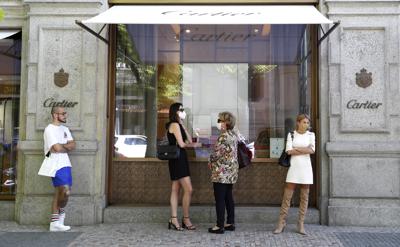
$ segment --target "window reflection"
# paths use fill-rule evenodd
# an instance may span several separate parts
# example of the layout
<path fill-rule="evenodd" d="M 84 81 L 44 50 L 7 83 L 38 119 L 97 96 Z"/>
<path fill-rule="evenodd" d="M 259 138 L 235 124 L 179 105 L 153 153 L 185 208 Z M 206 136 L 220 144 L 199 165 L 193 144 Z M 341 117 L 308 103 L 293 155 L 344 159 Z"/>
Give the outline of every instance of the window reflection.
<path fill-rule="evenodd" d="M 21 32 L 17 30 L 0 30 L 0 116 L 0 195 L 0 199 L 6 196 L 15 195 L 17 182 L 17 172 L 16 168 L 17 160 L 17 145 L 19 137 L 19 109 L 20 87 L 21 55 Z"/>
<path fill-rule="evenodd" d="M 208 157 L 209 149 L 219 135 L 216 126 L 217 113 L 223 111 L 231 111 L 238 119 L 237 126 L 240 132 L 251 142 L 255 142 L 255 156 L 262 158 L 273 157 L 272 149 L 279 145 L 287 132 L 294 129 L 294 117 L 300 112 L 310 114 L 310 60 L 307 54 L 309 50 L 309 28 L 305 25 L 122 25 L 118 25 L 117 35 L 115 132 L 117 143 L 121 136 L 135 135 L 145 137 L 147 147 L 140 157 L 155 157 L 155 144 L 165 136 L 165 124 L 168 120 L 168 108 L 174 102 L 182 102 L 188 115 L 185 123 L 194 139 L 203 143 L 203 147 L 188 152 L 195 157 Z M 133 144 L 129 152 L 138 153 L 139 145 Z M 115 155 L 129 157 L 129 154 L 123 154 L 116 149 Z"/>

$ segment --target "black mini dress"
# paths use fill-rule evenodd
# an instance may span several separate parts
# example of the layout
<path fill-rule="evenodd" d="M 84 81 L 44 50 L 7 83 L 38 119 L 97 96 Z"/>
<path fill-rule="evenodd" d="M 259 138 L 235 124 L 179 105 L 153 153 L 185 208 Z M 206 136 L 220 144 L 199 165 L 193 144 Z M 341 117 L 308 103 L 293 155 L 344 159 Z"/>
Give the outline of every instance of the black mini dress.
<path fill-rule="evenodd" d="M 187 154 L 185 149 L 184 148 L 180 148 L 180 155 L 178 159 L 169 160 L 168 162 L 170 175 L 171 180 L 178 180 L 184 177 L 190 176 L 189 166 Z M 167 137 L 170 145 L 177 145 L 177 141 L 174 135 L 174 134 L 169 132 L 169 125 L 173 122 L 169 122 L 166 126 L 167 130 Z M 184 131 L 183 126 L 179 123 L 178 122 L 179 125 L 183 141 L 187 140 L 186 132 Z"/>

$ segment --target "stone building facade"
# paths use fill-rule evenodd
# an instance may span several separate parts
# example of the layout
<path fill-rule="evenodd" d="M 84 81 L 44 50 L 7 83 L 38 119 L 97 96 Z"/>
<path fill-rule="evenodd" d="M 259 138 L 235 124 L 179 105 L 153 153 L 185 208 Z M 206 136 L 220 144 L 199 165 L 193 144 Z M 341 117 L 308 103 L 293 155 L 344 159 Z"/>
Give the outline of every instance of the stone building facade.
<path fill-rule="evenodd" d="M 319 130 L 318 179 L 317 207 L 320 213 L 320 224 L 337 225 L 381 226 L 400 226 L 400 125 L 397 121 L 399 117 L 399 42 L 400 0 L 374 1 L 322 0 L 315 4 L 323 14 L 333 21 L 340 21 L 340 25 L 319 47 L 319 68 L 317 129 Z M 108 143 L 108 119 L 107 98 L 109 58 L 107 45 L 76 25 L 75 20 L 87 19 L 107 9 L 107 0 L 6 0 L 0 2 L 0 8 L 4 9 L 6 16 L 0 23 L 0 29 L 22 29 L 22 42 L 19 139 L 18 148 L 18 186 L 14 201 L 0 201 L 0 219 L 14 220 L 22 224 L 41 224 L 47 222 L 53 190 L 47 179 L 36 175 L 43 158 L 43 129 L 50 120 L 48 101 L 63 101 L 74 102 L 66 109 L 69 113 L 68 124 L 77 142 L 77 149 L 70 155 L 73 166 L 74 187 L 68 210 L 71 224 L 79 225 L 101 223 L 107 202 L 108 175 L 107 171 Z M 54 74 L 62 69 L 69 74 L 68 84 L 62 88 L 54 84 Z M 96 26 L 95 30 L 100 30 L 101 26 Z M 260 5 L 263 1 L 254 1 Z"/>

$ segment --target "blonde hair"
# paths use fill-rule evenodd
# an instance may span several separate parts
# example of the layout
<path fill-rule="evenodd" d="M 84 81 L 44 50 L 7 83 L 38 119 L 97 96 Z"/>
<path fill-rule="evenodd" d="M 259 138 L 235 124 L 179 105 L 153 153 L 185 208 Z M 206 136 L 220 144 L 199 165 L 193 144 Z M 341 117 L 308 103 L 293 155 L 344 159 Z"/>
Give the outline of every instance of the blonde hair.
<path fill-rule="evenodd" d="M 227 112 L 222 112 L 218 114 L 218 118 L 224 122 L 225 122 L 226 126 L 228 130 L 232 130 L 234 128 L 236 121 L 236 119 L 232 113 L 225 111 Z"/>
<path fill-rule="evenodd" d="M 311 121 L 310 117 L 306 114 L 299 114 L 296 118 L 296 131 L 298 128 L 298 123 L 303 120 L 306 119 L 308 119 L 310 123 Z"/>

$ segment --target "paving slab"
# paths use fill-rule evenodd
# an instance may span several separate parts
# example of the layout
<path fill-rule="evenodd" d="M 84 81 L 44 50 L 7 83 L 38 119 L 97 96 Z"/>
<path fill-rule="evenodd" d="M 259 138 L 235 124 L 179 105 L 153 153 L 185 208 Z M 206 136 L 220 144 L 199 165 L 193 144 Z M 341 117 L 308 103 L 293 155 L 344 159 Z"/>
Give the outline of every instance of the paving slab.
<path fill-rule="evenodd" d="M 400 246 L 400 227 L 341 227 L 325 226 L 314 224 L 306 224 L 308 235 L 304 236 L 296 233 L 296 225 L 290 223 L 283 233 L 276 235 L 272 233 L 274 224 L 237 224 L 236 231 L 219 235 L 207 233 L 207 228 L 212 226 L 212 223 L 205 223 L 197 224 L 198 229 L 194 231 L 186 231 L 180 232 L 167 229 L 167 224 L 153 223 L 140 223 L 99 224 L 88 226 L 74 226 L 71 231 L 63 233 L 48 233 L 48 226 L 22 226 L 12 222 L 0 222 L 0 246 L 55 246 L 60 247 L 67 246 L 71 247 L 86 246 L 141 246 L 145 247 L 166 246 L 195 246 L 236 247 L 243 246 L 247 247 L 270 246 L 289 247 L 296 246 L 303 247 L 316 246 L 320 247 L 329 246 L 348 247 L 369 246 L 396 247 Z M 10 244 L 10 240 L 15 241 Z"/>

